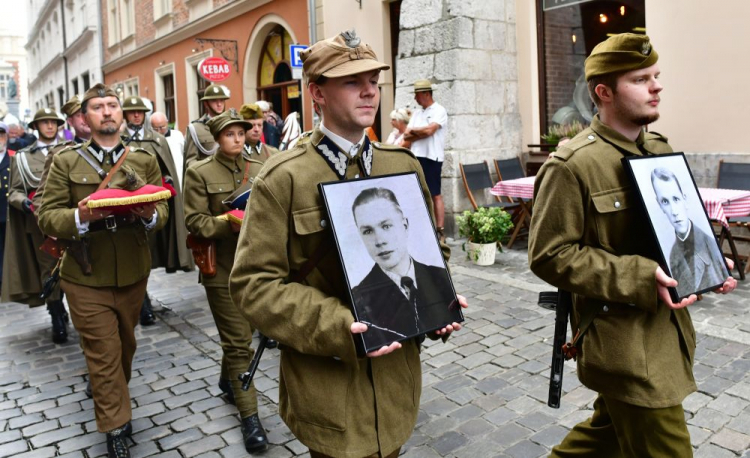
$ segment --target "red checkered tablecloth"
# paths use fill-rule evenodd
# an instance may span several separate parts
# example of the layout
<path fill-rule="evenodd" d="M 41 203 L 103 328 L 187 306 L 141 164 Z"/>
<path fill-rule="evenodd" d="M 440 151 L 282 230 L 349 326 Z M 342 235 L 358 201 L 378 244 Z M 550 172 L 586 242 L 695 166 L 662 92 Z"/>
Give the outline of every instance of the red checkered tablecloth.
<path fill-rule="evenodd" d="M 534 198 L 533 197 L 535 176 L 531 176 L 512 180 L 506 180 L 498 182 L 490 191 L 491 194 L 498 196 L 506 196 L 515 198 L 530 199 Z"/>
<path fill-rule="evenodd" d="M 712 188 L 698 188 L 709 218 L 719 221 L 726 226 L 728 218 L 750 216 L 750 191 Z M 535 176 L 517 179 L 500 181 L 490 191 L 493 195 L 527 199 L 533 198 Z"/>
<path fill-rule="evenodd" d="M 712 188 L 698 188 L 709 218 L 719 221 L 727 227 L 727 218 L 741 217 L 750 215 L 750 191 Z"/>

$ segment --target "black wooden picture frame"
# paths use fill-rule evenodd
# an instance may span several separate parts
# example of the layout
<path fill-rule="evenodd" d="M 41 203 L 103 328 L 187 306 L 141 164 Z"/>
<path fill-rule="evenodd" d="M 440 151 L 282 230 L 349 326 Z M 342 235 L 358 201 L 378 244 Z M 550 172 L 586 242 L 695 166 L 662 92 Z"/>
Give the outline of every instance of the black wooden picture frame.
<path fill-rule="evenodd" d="M 358 354 L 363 355 L 397 341 L 404 341 L 464 320 L 430 214 L 416 172 L 406 173 L 324 183 L 319 184 L 345 275 L 352 308 L 355 319 L 368 325 L 368 331 L 354 336 Z"/>

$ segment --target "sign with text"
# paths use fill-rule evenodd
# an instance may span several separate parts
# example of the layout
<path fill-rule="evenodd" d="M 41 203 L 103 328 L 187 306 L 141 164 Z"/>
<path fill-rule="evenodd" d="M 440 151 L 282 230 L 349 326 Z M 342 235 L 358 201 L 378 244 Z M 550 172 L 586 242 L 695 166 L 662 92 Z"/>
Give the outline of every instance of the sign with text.
<path fill-rule="evenodd" d="M 198 65 L 198 71 L 203 78 L 211 82 L 218 82 L 226 80 L 230 75 L 230 63 L 221 57 L 209 57 L 202 60 Z"/>
<path fill-rule="evenodd" d="M 543 0 L 543 10 L 546 11 L 558 8 L 589 2 L 594 0 Z"/>
<path fill-rule="evenodd" d="M 294 79 L 302 79 L 302 71 L 303 65 L 302 61 L 300 57 L 300 53 L 309 47 L 305 45 L 290 45 L 291 67 L 292 71 L 292 75 Z"/>

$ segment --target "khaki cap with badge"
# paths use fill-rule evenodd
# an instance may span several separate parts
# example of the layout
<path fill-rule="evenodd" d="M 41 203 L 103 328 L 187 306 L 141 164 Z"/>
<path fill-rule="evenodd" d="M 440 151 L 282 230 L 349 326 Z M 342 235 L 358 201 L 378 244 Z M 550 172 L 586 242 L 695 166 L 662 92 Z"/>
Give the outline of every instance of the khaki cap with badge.
<path fill-rule="evenodd" d="M 110 87 L 101 83 L 97 83 L 97 84 L 88 89 L 84 94 L 81 104 L 85 104 L 89 100 L 93 98 L 115 97 L 119 99 L 118 94 Z"/>
<path fill-rule="evenodd" d="M 152 110 L 147 107 L 143 99 L 137 96 L 130 96 L 126 97 L 122 103 L 122 109 L 124 112 L 131 111 L 137 111 L 148 112 Z"/>
<path fill-rule="evenodd" d="M 585 77 L 587 81 L 594 77 L 614 73 L 626 72 L 650 67 L 658 61 L 658 53 L 653 49 L 648 36 L 630 33 L 623 33 L 611 37 L 595 46 L 590 55 L 585 62 Z"/>
<path fill-rule="evenodd" d="M 419 79 L 421 80 L 417 80 L 414 84 L 414 91 L 415 93 L 433 91 L 433 89 L 431 81 L 427 79 Z"/>
<path fill-rule="evenodd" d="M 52 120 L 56 121 L 58 126 L 64 124 L 64 122 L 53 109 L 48 108 L 44 108 L 37 111 L 34 116 L 32 122 L 28 123 L 32 128 L 36 128 L 34 124 L 38 121 L 47 120 Z"/>
<path fill-rule="evenodd" d="M 308 83 L 315 82 L 322 76 L 328 78 L 334 78 L 352 75 L 377 70 L 388 70 L 390 66 L 377 60 L 377 56 L 371 47 L 366 44 L 362 44 L 360 38 L 356 36 L 355 30 L 343 32 L 332 38 L 320 41 L 300 53 L 300 57 L 303 62 L 303 72 Z"/>
<path fill-rule="evenodd" d="M 77 113 L 81 108 L 81 100 L 80 96 L 76 94 L 69 99 L 61 108 L 61 110 L 66 117 L 69 118 Z"/>
<path fill-rule="evenodd" d="M 240 113 L 243 118 L 247 120 L 260 119 L 264 118 L 262 109 L 257 104 L 253 103 L 254 104 L 244 104 L 240 109 Z"/>
<path fill-rule="evenodd" d="M 220 133 L 229 126 L 235 124 L 239 124 L 246 129 L 251 129 L 252 127 L 250 123 L 237 113 L 236 109 L 232 108 L 218 115 L 213 117 L 206 123 L 214 139 L 217 139 Z"/>
<path fill-rule="evenodd" d="M 201 101 L 212 100 L 222 100 L 231 98 L 230 97 L 229 89 L 221 85 L 211 84 L 205 88 L 203 97 L 200 99 Z"/>

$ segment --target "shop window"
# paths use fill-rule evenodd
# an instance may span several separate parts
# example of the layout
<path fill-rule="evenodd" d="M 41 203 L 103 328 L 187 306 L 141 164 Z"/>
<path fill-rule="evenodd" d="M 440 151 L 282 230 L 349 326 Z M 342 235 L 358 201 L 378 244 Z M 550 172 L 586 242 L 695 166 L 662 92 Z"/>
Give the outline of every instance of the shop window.
<path fill-rule="evenodd" d="M 258 68 L 259 73 L 258 78 L 259 83 L 258 92 L 258 99 L 268 101 L 273 105 L 273 109 L 283 120 L 292 112 L 298 112 L 300 125 L 303 125 L 303 114 L 300 82 L 292 78 L 291 69 L 290 46 L 293 42 L 289 33 L 281 26 L 276 26 L 268 35 L 266 39 Z"/>
<path fill-rule="evenodd" d="M 575 121 L 588 125 L 596 111 L 593 103 L 590 99 L 584 76 L 584 61 L 596 45 L 612 35 L 627 32 L 645 34 L 645 0 L 538 0 L 540 75 L 541 134 L 546 133 L 549 127 L 558 124 L 570 124 Z"/>

